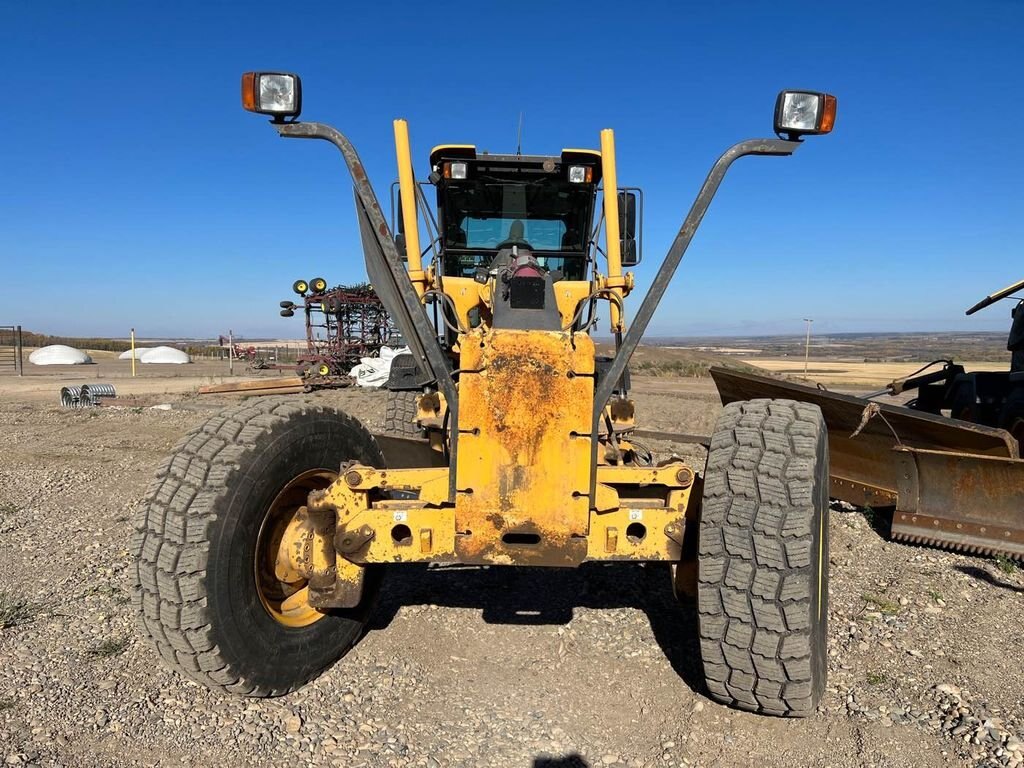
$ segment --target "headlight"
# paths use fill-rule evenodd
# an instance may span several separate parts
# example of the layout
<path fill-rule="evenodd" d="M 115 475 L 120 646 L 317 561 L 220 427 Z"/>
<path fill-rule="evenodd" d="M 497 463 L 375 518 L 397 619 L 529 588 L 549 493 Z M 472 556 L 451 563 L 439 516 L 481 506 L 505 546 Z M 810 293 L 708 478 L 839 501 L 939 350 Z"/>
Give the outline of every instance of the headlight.
<path fill-rule="evenodd" d="M 301 81 L 297 75 L 285 73 L 266 73 L 248 72 L 242 76 L 242 104 L 246 110 L 262 114 L 268 114 L 277 117 L 297 117 L 301 110 Z"/>
<path fill-rule="evenodd" d="M 775 113 L 775 133 L 780 134 L 789 134 L 792 138 L 804 135 L 823 134 L 830 132 L 834 125 L 836 113 L 837 101 L 835 97 L 826 93 L 799 91 L 782 91 L 778 96 Z"/>
<path fill-rule="evenodd" d="M 444 162 L 441 168 L 443 178 L 450 179 L 463 180 L 467 178 L 468 170 L 468 166 L 466 162 Z"/>
<path fill-rule="evenodd" d="M 593 177 L 593 168 L 588 166 L 569 166 L 568 179 L 570 183 L 583 183 L 590 182 Z"/>

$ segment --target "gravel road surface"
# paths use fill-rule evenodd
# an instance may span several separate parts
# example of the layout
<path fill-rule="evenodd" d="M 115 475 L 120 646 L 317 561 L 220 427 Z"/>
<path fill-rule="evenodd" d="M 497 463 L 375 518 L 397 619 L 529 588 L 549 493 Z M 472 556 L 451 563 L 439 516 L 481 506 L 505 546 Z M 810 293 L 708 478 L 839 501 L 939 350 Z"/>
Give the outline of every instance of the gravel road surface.
<path fill-rule="evenodd" d="M 462 567 L 397 567 L 388 571 L 382 596 L 366 635 L 345 659 L 317 681 L 289 697 L 252 701 L 206 690 L 167 670 L 139 631 L 130 603 L 129 519 L 157 464 L 183 433 L 210 415 L 218 402 L 167 394 L 171 411 L 140 407 L 66 411 L 38 398 L 12 395 L 0 402 L 0 760 L 8 766 L 503 766 L 834 766 L 1022 765 L 1024 761 L 1024 664 L 1021 653 L 1024 577 L 1010 564 L 888 543 L 879 531 L 885 522 L 861 510 L 835 505 L 831 513 L 832 555 L 829 688 L 818 714 L 806 720 L 790 721 L 734 712 L 711 702 L 702 692 L 694 609 L 674 601 L 666 568 L 639 566 L 587 566 L 576 571 Z M 710 382 L 637 380 L 637 413 L 645 429 L 708 434 L 718 409 Z M 321 395 L 378 428 L 384 416 L 380 393 L 346 391 Z M 700 447 L 651 444 L 659 452 L 675 451 L 701 459 Z"/>

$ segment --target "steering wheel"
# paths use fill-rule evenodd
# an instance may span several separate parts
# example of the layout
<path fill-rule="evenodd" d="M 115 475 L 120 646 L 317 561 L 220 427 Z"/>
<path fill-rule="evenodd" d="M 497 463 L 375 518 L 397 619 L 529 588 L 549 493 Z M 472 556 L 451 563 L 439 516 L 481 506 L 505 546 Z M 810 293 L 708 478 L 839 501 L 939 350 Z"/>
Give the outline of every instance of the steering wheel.
<path fill-rule="evenodd" d="M 497 250 L 500 250 L 514 246 L 532 251 L 534 250 L 531 244 L 523 239 L 508 239 L 503 241 L 497 245 Z"/>

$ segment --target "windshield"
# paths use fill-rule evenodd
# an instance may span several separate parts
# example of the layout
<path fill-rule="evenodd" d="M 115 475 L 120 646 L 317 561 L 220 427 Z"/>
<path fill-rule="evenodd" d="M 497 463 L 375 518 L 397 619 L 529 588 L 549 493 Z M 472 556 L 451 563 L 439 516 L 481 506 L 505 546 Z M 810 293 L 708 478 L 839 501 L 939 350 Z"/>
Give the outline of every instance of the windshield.
<path fill-rule="evenodd" d="M 465 247 L 469 249 L 479 248 L 494 249 L 505 243 L 510 244 L 522 244 L 527 243 L 535 250 L 562 250 L 562 246 L 567 230 L 564 220 L 556 220 L 494 218 L 472 217 L 467 215 L 460 221 L 460 228 L 466 232 Z"/>
<path fill-rule="evenodd" d="M 482 179 L 451 182 L 443 194 L 446 248 L 492 250 L 517 245 L 537 251 L 582 253 L 586 246 L 593 201 L 593 190 L 548 178 L 536 181 L 495 182 Z"/>

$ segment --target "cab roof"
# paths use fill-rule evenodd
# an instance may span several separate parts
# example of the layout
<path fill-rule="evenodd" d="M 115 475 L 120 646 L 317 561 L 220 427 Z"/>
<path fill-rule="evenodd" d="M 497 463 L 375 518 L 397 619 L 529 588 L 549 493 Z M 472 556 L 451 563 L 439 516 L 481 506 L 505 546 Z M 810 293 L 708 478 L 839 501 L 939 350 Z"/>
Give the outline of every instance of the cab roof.
<path fill-rule="evenodd" d="M 525 172 L 536 172 L 541 171 L 560 172 L 562 167 L 572 164 L 589 166 L 594 169 L 591 183 L 597 184 L 601 178 L 602 162 L 600 150 L 568 148 L 562 150 L 560 155 L 553 156 L 537 155 L 511 155 L 478 153 L 475 145 L 459 144 L 445 144 L 436 146 L 430 151 L 430 164 L 432 169 L 436 169 L 443 161 L 464 160 L 475 166 L 499 166 L 504 170 L 520 169 Z M 552 167 L 545 169 L 546 164 Z"/>

